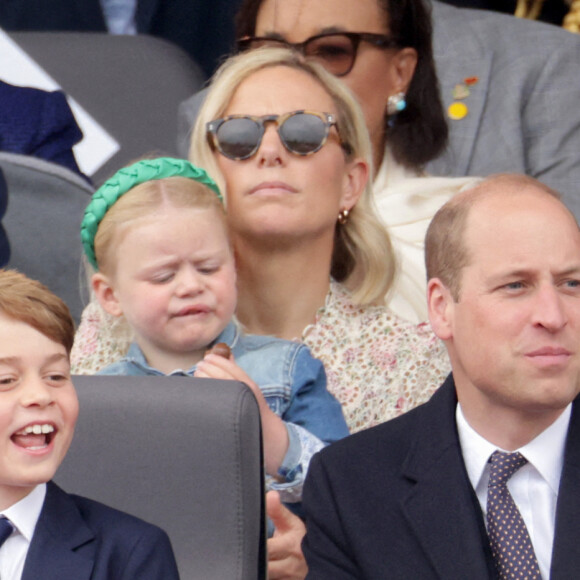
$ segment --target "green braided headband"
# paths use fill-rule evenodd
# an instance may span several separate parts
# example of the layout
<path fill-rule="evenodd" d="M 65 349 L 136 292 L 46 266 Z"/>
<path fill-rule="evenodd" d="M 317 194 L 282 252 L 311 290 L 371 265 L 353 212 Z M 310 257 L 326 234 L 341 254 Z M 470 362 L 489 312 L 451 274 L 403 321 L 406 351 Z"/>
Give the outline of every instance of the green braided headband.
<path fill-rule="evenodd" d="M 121 196 L 137 185 L 148 181 L 177 176 L 192 179 L 207 186 L 215 192 L 219 199 L 223 201 L 222 196 L 216 184 L 203 169 L 197 167 L 185 160 L 164 157 L 160 158 L 142 160 L 120 170 L 104 183 L 94 194 L 91 201 L 86 209 L 81 226 L 81 239 L 86 256 L 93 267 L 98 270 L 94 247 L 94 241 L 99 225 L 106 213 L 116 202 Z"/>

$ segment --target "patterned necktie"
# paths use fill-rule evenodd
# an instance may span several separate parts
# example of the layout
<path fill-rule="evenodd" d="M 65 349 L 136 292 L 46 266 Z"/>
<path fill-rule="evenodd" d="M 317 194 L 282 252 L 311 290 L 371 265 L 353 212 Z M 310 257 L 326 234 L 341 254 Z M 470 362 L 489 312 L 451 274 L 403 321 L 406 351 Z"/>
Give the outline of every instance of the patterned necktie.
<path fill-rule="evenodd" d="M 523 519 L 507 487 L 507 480 L 528 461 L 519 453 L 503 453 L 496 450 L 491 456 L 489 461 L 491 465 L 487 501 L 487 513 L 488 533 L 492 552 L 500 580 L 511 579 L 541 580 L 539 568 L 533 547 Z"/>
<path fill-rule="evenodd" d="M 11 522 L 5 517 L 1 515 L 0 520 L 0 548 L 6 540 L 13 532 L 14 528 Z"/>

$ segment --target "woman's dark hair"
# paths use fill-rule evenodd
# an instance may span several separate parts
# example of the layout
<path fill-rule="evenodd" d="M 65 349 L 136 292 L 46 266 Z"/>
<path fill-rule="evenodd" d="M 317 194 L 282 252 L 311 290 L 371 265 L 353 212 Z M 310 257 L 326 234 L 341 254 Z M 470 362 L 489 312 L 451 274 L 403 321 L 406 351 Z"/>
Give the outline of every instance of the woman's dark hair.
<path fill-rule="evenodd" d="M 235 18 L 235 26 L 236 38 L 239 39 L 248 36 L 255 36 L 255 30 L 259 9 L 263 0 L 242 0 L 240 7 Z"/>
<path fill-rule="evenodd" d="M 376 0 L 380 8 L 384 11 L 391 35 L 398 40 L 401 47 L 412 47 L 417 51 L 418 60 L 415 72 L 406 95 L 406 109 L 390 119 L 385 116 L 385 134 L 390 149 L 398 162 L 408 167 L 419 168 L 442 153 L 447 143 L 448 129 L 439 92 L 439 86 L 433 57 L 431 11 L 424 0 Z M 236 17 L 236 37 L 254 36 L 258 12 L 263 0 L 243 0 Z"/>

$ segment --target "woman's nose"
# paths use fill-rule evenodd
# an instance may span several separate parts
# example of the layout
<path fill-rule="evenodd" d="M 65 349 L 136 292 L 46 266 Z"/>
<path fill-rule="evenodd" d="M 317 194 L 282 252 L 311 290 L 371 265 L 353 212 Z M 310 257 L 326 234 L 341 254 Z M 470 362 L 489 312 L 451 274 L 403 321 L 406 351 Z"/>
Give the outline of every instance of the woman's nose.
<path fill-rule="evenodd" d="M 285 148 L 281 141 L 275 124 L 270 123 L 266 125 L 264 134 L 259 148 L 257 154 L 259 164 L 264 166 L 279 165 L 283 163 L 284 157 L 287 153 Z"/>

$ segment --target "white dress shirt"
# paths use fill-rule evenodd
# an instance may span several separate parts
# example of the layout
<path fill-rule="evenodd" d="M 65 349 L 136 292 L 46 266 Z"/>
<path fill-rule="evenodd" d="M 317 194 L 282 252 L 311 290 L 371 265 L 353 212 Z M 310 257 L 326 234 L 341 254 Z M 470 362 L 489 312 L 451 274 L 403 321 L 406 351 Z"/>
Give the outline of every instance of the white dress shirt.
<path fill-rule="evenodd" d="M 538 562 L 542 578 L 549 579 L 554 535 L 557 498 L 564 457 L 565 446 L 571 411 L 570 404 L 555 422 L 529 443 L 517 450 L 529 461 L 508 480 L 507 486 L 525 522 Z M 490 456 L 498 447 L 489 442 L 477 433 L 467 422 L 458 403 L 456 413 L 456 419 L 460 444 L 465 465 L 471 483 L 477 495 L 485 520 L 487 508 L 487 495 L 490 467 L 488 461 Z"/>
<path fill-rule="evenodd" d="M 46 484 L 39 484 L 27 496 L 15 504 L 4 510 L 0 513 L 10 520 L 15 529 L 11 536 L 7 539 L 0 549 L 0 580 L 20 580 L 22 575 L 26 558 L 32 537 L 45 500 L 46 492 Z"/>

